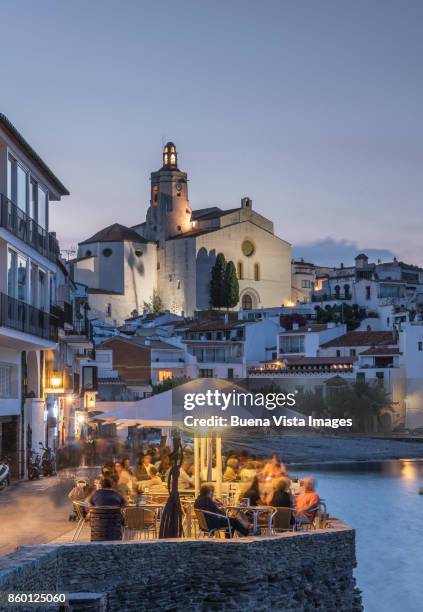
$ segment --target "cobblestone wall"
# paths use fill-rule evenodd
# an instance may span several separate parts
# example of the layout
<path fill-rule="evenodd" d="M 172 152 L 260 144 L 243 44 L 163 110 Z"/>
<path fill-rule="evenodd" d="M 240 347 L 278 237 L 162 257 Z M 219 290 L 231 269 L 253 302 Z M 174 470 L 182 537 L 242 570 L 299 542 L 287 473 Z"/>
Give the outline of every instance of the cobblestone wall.
<path fill-rule="evenodd" d="M 99 543 L 26 547 L 0 561 L 0 591 L 98 593 L 106 596 L 107 610 L 119 612 L 157 609 L 164 610 L 254 611 L 283 610 L 309 611 L 318 609 L 330 612 L 362 610 L 360 595 L 356 589 L 353 574 L 355 563 L 354 531 L 345 527 L 334 530 L 298 533 L 269 538 L 248 538 L 229 541 L 221 540 L 149 541 L 129 543 Z M 76 603 L 68 609 L 80 609 Z"/>

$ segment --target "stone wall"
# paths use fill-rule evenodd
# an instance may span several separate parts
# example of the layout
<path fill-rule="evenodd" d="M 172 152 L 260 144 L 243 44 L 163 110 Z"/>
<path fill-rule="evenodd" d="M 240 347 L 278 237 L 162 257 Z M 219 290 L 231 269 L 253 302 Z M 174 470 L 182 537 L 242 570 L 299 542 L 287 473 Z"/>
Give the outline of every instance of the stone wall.
<path fill-rule="evenodd" d="M 355 562 L 354 531 L 340 524 L 337 529 L 304 532 L 266 538 L 243 538 L 232 540 L 170 540 L 117 543 L 99 543 L 37 546 L 25 547 L 0 561 L 0 591 L 80 593 L 95 593 L 99 595 L 97 609 L 93 601 L 92 609 L 121 612 L 157 609 L 162 610 L 217 611 L 236 610 L 261 612 L 271 610 L 297 611 L 322 610 L 326 612 L 355 611 L 362 610 L 360 594 L 356 588 L 353 573 Z M 81 610 L 76 598 L 67 609 Z"/>

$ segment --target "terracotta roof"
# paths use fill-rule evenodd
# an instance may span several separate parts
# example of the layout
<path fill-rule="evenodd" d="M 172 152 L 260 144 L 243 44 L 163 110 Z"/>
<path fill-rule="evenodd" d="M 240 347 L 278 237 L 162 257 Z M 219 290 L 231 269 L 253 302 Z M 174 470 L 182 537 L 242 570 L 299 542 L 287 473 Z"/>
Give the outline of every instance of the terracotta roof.
<path fill-rule="evenodd" d="M 360 353 L 360 355 L 370 355 L 375 356 L 380 355 L 382 356 L 399 355 L 401 354 L 398 348 L 393 347 L 395 348 L 386 347 L 388 348 L 378 347 L 372 347 Z"/>
<path fill-rule="evenodd" d="M 115 223 L 101 230 L 88 239 L 81 242 L 78 244 L 84 244 L 102 242 L 117 242 L 128 241 L 142 243 L 148 242 L 145 239 L 132 229 L 117 223 Z"/>
<path fill-rule="evenodd" d="M 22 148 L 28 156 L 48 178 L 57 190 L 61 196 L 71 195 L 67 189 L 30 145 L 4 114 L 0 113 L 0 124 L 9 134 Z"/>
<path fill-rule="evenodd" d="M 348 383 L 345 379 L 338 375 L 332 377 L 325 381 L 323 382 L 328 386 L 339 387 L 348 385 Z"/>
<path fill-rule="evenodd" d="M 301 326 L 297 329 L 288 330 L 284 332 L 281 332 L 281 334 L 303 334 L 309 332 L 317 332 L 322 331 L 326 329 L 328 329 L 327 324 L 308 324 L 310 325 Z"/>
<path fill-rule="evenodd" d="M 376 345 L 391 345 L 396 344 L 393 332 L 389 331 L 352 331 L 321 345 L 322 348 L 337 347 L 375 346 Z"/>

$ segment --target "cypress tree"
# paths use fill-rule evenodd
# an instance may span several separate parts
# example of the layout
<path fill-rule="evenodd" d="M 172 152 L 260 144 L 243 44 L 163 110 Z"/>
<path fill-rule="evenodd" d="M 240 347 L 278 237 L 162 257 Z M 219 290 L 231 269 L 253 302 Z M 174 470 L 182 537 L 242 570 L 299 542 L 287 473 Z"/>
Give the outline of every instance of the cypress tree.
<path fill-rule="evenodd" d="M 236 271 L 234 263 L 230 260 L 226 265 L 223 282 L 223 300 L 225 308 L 232 308 L 236 306 L 239 301 L 239 285 Z"/>
<path fill-rule="evenodd" d="M 224 296 L 223 292 L 224 286 L 224 278 L 226 266 L 226 261 L 223 253 L 218 253 L 215 263 L 211 271 L 210 290 L 210 303 L 212 307 L 216 308 L 220 308 L 225 305 L 224 302 Z"/>

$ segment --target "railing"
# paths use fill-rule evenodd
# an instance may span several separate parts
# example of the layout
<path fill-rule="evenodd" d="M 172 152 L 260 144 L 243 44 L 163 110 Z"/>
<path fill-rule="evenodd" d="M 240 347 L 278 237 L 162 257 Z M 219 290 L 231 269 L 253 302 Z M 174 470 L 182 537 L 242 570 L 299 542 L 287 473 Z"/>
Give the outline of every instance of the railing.
<path fill-rule="evenodd" d="M 52 234 L 48 232 L 4 195 L 0 193 L 0 226 L 8 230 L 15 236 L 36 250 L 42 255 L 54 262 L 56 262 L 60 256 L 59 245 L 56 239 Z"/>
<path fill-rule="evenodd" d="M 54 342 L 58 342 L 58 320 L 54 315 L 36 308 L 31 305 L 2 293 L 0 293 L 0 326 L 2 326 L 33 335 Z"/>

